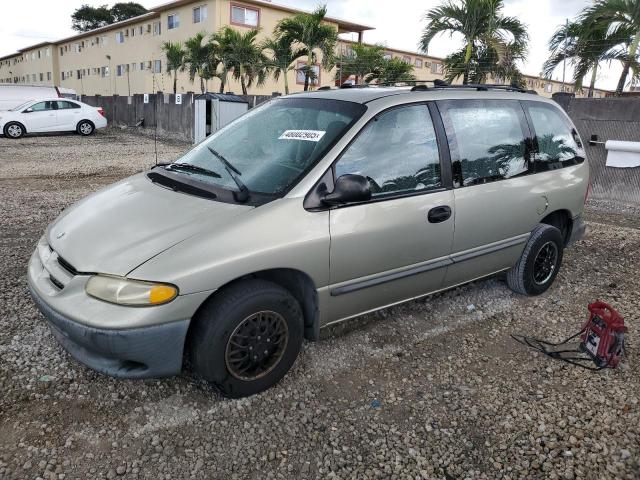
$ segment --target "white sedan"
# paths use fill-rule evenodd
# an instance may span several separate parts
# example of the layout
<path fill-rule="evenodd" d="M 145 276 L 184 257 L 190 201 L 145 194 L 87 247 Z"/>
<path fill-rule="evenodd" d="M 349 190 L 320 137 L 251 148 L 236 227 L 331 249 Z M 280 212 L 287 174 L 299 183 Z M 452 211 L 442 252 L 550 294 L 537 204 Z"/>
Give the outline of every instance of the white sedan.
<path fill-rule="evenodd" d="M 104 110 L 100 107 L 94 107 L 78 101 L 61 98 L 32 100 L 10 110 L 0 112 L 0 131 L 7 137 L 17 139 L 28 133 L 57 132 L 74 131 L 84 136 L 90 135 L 97 129 L 107 127 L 107 121 L 104 114 Z"/>

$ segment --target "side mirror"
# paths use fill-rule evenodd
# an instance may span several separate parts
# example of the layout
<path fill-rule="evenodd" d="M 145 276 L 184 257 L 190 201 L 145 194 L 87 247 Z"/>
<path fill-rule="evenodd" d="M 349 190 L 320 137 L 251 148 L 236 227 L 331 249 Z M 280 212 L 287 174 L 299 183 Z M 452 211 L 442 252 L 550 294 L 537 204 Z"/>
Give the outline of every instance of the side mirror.
<path fill-rule="evenodd" d="M 28 108 L 23 112 L 25 113 L 29 113 L 33 112 L 33 108 L 30 107 Z"/>
<path fill-rule="evenodd" d="M 322 198 L 322 202 L 329 205 L 338 205 L 348 203 L 368 201 L 371 197 L 371 189 L 369 180 L 364 176 L 353 174 L 346 174 L 341 176 L 336 180 L 333 192 L 327 194 Z"/>

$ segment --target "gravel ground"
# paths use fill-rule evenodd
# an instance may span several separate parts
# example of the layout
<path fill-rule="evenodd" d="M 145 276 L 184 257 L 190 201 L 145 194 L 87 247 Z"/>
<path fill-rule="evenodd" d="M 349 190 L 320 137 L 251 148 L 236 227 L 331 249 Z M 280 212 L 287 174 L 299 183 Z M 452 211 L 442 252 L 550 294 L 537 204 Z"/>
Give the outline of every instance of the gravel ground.
<path fill-rule="evenodd" d="M 139 381 L 117 380 L 93 372 L 70 358 L 54 339 L 27 295 L 25 273 L 27 260 L 47 223 L 64 207 L 100 187 L 148 166 L 153 162 L 153 140 L 118 131 L 106 131 L 86 139 L 74 135 L 25 138 L 14 142 L 0 137 L 0 248 L 0 479 L 62 479 L 127 478 L 161 479 L 384 478 L 406 479 L 561 478 L 640 478 L 640 386 L 637 323 L 640 307 L 640 218 L 635 211 L 597 202 L 587 213 L 589 236 L 565 253 L 564 265 L 552 290 L 539 298 L 525 298 L 509 292 L 501 278 L 493 278 L 364 317 L 324 333 L 323 341 L 306 345 L 293 370 L 276 388 L 243 400 L 226 400 L 187 375 L 170 379 Z M 629 356 L 620 369 L 594 373 L 548 359 L 513 342 L 510 333 L 522 333 L 556 340 L 576 331 L 587 315 L 586 304 L 596 299 L 606 300 L 621 310 L 629 326 Z M 187 148 L 187 144 L 159 142 L 159 159 L 169 161 Z"/>

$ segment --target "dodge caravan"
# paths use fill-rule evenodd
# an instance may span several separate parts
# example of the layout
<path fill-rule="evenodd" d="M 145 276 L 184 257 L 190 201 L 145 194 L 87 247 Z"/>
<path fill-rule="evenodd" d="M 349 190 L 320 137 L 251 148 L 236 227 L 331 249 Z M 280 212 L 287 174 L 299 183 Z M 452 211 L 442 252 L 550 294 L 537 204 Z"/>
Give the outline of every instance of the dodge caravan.
<path fill-rule="evenodd" d="M 585 233 L 581 215 L 588 188 L 589 171 L 580 136 L 566 114 L 552 101 L 517 89 L 486 86 L 340 89 L 283 96 L 253 109 L 172 163 L 159 165 L 94 193 L 61 213 L 39 241 L 28 266 L 28 283 L 33 298 L 57 338 L 73 357 L 101 373 L 132 378 L 179 375 L 187 358 L 194 371 L 228 396 L 237 397 L 258 393 L 279 381 L 293 365 L 304 339 L 317 340 L 321 327 L 504 271 L 509 287 L 522 295 L 540 295 L 554 282 L 562 261 L 563 249 Z"/>

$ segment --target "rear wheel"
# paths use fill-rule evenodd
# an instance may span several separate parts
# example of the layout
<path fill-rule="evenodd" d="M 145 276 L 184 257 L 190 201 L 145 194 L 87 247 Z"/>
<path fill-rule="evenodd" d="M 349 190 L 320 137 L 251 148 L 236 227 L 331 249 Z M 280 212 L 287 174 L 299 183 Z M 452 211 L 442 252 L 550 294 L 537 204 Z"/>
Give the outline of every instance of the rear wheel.
<path fill-rule="evenodd" d="M 95 128 L 92 122 L 91 122 L 87 120 L 82 120 L 84 121 L 79 122 L 76 129 L 78 133 L 84 136 L 88 136 L 92 134 L 94 132 Z"/>
<path fill-rule="evenodd" d="M 254 394 L 265 390 L 279 381 L 293 365 L 302 345 L 303 333 L 303 316 L 299 304 L 288 291 L 276 284 L 264 280 L 252 279 L 235 284 L 217 294 L 209 300 L 194 318 L 194 324 L 189 336 L 191 361 L 196 373 L 216 386 L 224 395 L 237 398 Z"/>
<path fill-rule="evenodd" d="M 4 126 L 3 132 L 5 136 L 10 138 L 17 139 L 22 137 L 26 132 L 26 131 L 23 125 L 17 122 L 11 122 Z"/>
<path fill-rule="evenodd" d="M 558 273 L 562 261 L 564 240 L 562 234 L 558 228 L 544 224 L 539 224 L 533 231 L 518 262 L 507 274 L 507 284 L 513 291 L 526 295 L 538 295 L 544 292 L 550 287 Z"/>

